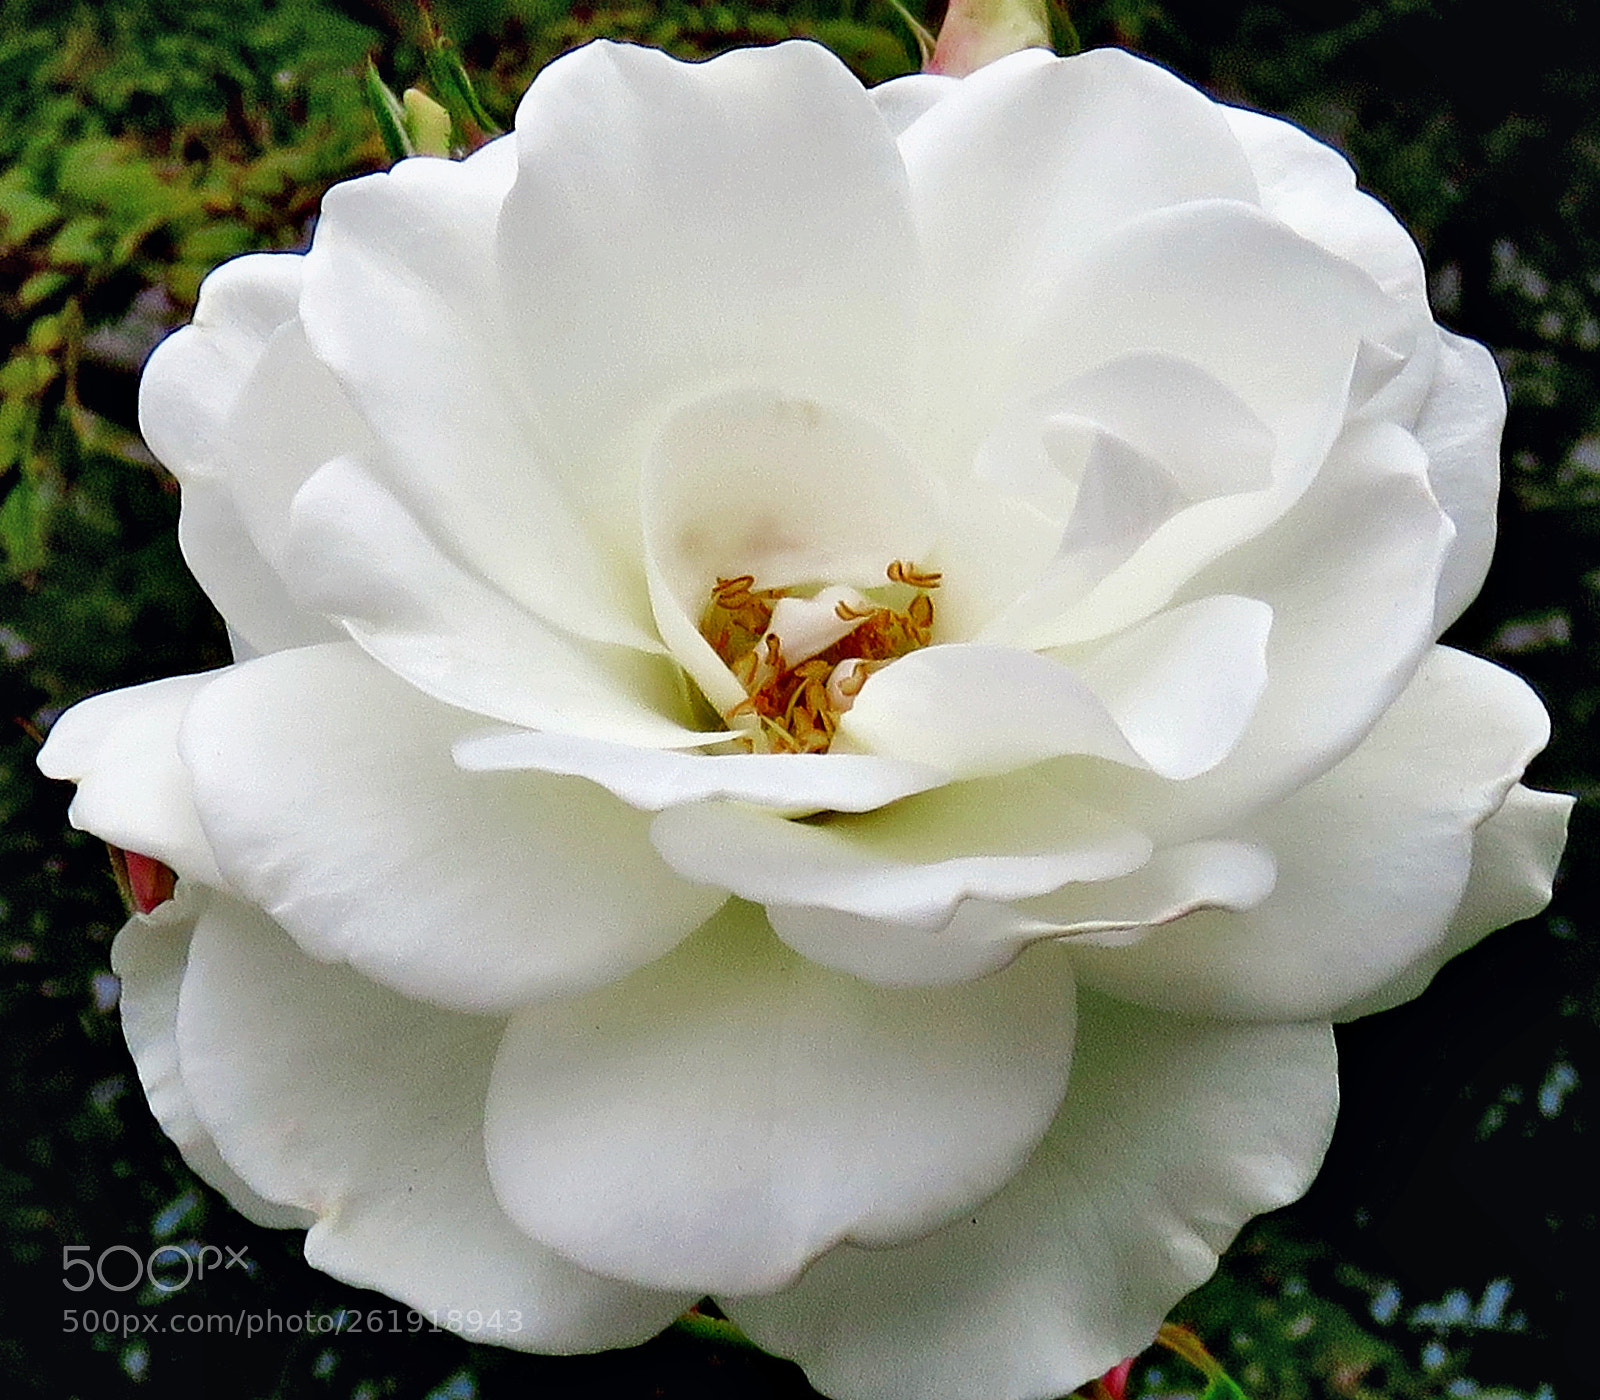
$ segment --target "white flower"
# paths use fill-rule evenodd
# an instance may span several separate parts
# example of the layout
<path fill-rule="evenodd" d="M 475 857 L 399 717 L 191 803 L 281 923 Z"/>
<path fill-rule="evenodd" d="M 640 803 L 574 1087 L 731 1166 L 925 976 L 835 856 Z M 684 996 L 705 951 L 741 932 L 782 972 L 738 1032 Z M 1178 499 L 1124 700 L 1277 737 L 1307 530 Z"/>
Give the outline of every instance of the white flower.
<path fill-rule="evenodd" d="M 487 1338 L 554 1352 L 634 1343 L 710 1292 L 759 1344 L 799 1359 L 822 1389 L 849 1400 L 1019 1400 L 1064 1392 L 1139 1348 L 1249 1216 L 1299 1195 L 1324 1151 L 1337 1099 L 1330 1022 L 1412 997 L 1449 955 L 1545 902 L 1569 803 L 1517 784 L 1548 723 L 1520 680 L 1435 641 L 1479 586 L 1491 549 L 1502 394 L 1489 354 L 1433 325 L 1416 248 L 1335 154 L 1284 123 L 1225 107 L 1125 53 L 1015 54 L 963 80 L 918 75 L 867 92 L 823 49 L 796 43 L 687 66 L 645 50 L 597 43 L 549 66 L 521 104 L 516 134 L 459 163 L 419 158 L 330 192 L 309 254 L 243 257 L 210 277 L 192 325 L 156 351 L 142 387 L 146 437 L 183 484 L 185 554 L 237 636 L 239 664 L 92 699 L 61 719 L 41 763 L 80 784 L 74 821 L 179 872 L 177 898 L 128 925 L 115 948 L 129 1039 L 154 1110 L 196 1168 L 257 1219 L 306 1224 L 313 1264 L 422 1308 L 499 1314 Z"/>

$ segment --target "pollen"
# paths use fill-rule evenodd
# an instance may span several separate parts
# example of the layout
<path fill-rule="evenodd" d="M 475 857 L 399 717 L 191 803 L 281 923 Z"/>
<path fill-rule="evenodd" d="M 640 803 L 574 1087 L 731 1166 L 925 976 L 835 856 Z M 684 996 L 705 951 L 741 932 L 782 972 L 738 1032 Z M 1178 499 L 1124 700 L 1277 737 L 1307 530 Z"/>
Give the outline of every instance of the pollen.
<path fill-rule="evenodd" d="M 740 683 L 746 698 L 723 714 L 752 752 L 824 753 L 834 740 L 839 721 L 874 670 L 931 642 L 935 610 L 932 595 L 942 576 L 897 559 L 885 569 L 889 587 L 871 590 L 893 596 L 879 600 L 836 585 L 807 596 L 799 589 L 757 588 L 753 574 L 716 579 L 698 629 Z"/>

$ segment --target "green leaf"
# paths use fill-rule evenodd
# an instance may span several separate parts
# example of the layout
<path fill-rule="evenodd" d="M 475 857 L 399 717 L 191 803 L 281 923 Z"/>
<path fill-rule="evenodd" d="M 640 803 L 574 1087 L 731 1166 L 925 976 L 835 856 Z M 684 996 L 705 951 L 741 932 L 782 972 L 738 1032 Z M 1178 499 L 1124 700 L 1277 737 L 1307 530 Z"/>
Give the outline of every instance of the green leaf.
<path fill-rule="evenodd" d="M 47 538 L 54 493 L 24 472 L 16 477 L 0 509 L 0 549 L 4 552 L 7 571 L 14 577 L 42 569 L 47 559 Z"/>
<path fill-rule="evenodd" d="M 404 110 L 399 99 L 381 78 L 370 58 L 365 69 L 364 88 L 367 103 L 390 161 L 397 161 L 415 153 L 407 128 Z"/>
<path fill-rule="evenodd" d="M 1216 1374 L 1210 1381 L 1202 1396 L 1202 1400 L 1249 1400 L 1244 1391 L 1231 1378 L 1224 1374 Z"/>
<path fill-rule="evenodd" d="M 441 103 L 450 114 L 458 133 L 465 137 L 473 127 L 486 136 L 500 135 L 500 129 L 483 106 L 457 52 L 446 38 L 436 35 L 425 51 L 425 62 L 429 79 Z"/>

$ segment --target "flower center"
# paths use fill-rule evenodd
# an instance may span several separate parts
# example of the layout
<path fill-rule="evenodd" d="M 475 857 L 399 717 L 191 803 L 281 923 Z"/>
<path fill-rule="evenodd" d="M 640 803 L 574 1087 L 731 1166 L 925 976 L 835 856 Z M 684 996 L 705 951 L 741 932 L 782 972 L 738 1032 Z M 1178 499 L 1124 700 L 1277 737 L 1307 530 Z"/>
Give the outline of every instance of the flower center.
<path fill-rule="evenodd" d="M 875 600 L 847 587 L 832 586 L 806 597 L 794 589 L 758 589 L 753 574 L 716 580 L 698 628 L 740 683 L 747 697 L 723 716 L 742 729 L 740 740 L 753 752 L 825 753 L 836 734 L 839 716 L 850 709 L 870 674 L 897 658 L 930 643 L 935 610 L 930 591 L 938 587 L 941 576 L 896 559 L 885 571 L 897 597 L 892 601 Z"/>

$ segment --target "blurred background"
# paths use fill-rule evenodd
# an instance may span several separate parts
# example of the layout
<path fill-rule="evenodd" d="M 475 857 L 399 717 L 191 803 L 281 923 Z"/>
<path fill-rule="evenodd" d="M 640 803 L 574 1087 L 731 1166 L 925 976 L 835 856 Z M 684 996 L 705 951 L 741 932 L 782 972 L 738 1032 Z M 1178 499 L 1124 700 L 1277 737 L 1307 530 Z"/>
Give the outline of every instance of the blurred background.
<path fill-rule="evenodd" d="M 674 1332 L 634 1351 L 567 1359 L 523 1357 L 426 1330 L 375 1336 L 94 1336 L 64 1331 L 63 1309 L 304 1314 L 393 1307 L 305 1267 L 296 1235 L 254 1229 L 189 1174 L 152 1122 L 120 1039 L 107 951 L 122 910 L 103 847 L 66 827 L 67 788 L 39 778 L 32 757 L 54 715 L 85 694 L 226 661 L 222 628 L 182 567 L 175 544 L 177 489 L 137 440 L 137 371 L 154 343 L 190 315 L 199 279 L 220 260 L 246 250 L 303 246 L 328 183 L 387 163 L 360 81 L 369 55 L 396 91 L 422 75 L 422 22 L 413 0 L 0 0 L 0 882 L 0 1020 L 5 1032 L 4 1104 L 0 1108 L 0 1253 L 9 1280 L 0 1321 L 0 1370 L 10 1396 L 412 1397 L 799 1397 L 811 1394 L 796 1368 L 718 1340 Z M 1340 1030 L 1345 1104 L 1329 1161 L 1308 1198 L 1246 1230 L 1212 1282 L 1178 1309 L 1255 1400 L 1592 1400 L 1600 1391 L 1599 1207 L 1600 945 L 1594 924 L 1600 593 L 1600 47 L 1575 0 L 1524 0 L 1496 11 L 1454 0 L 1077 0 L 1071 15 L 1085 45 L 1120 44 L 1155 58 L 1224 99 L 1285 114 L 1338 147 L 1422 243 L 1438 319 L 1493 348 L 1510 388 L 1500 547 L 1487 588 L 1447 640 L 1506 664 L 1534 683 L 1552 712 L 1556 737 L 1530 781 L 1580 796 L 1563 880 L 1547 916 L 1504 931 L 1452 964 L 1417 1003 Z M 541 64 L 595 35 L 637 39 L 689 57 L 800 34 L 822 40 L 870 83 L 918 66 L 911 30 L 887 0 L 458 0 L 435 11 L 501 123 Z M 128 1247 L 105 1266 L 118 1283 L 164 1245 L 162 1283 L 182 1280 L 178 1251 L 206 1243 L 249 1261 L 179 1287 L 65 1288 L 62 1246 Z M 1136 1370 L 1130 1396 L 1198 1394 L 1199 1373 L 1155 1353 Z"/>

